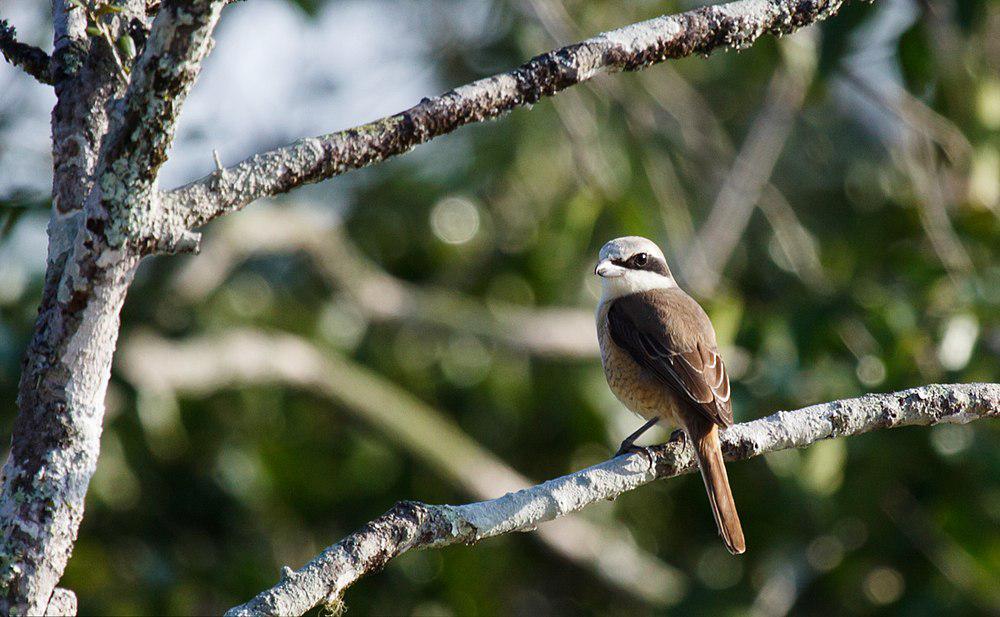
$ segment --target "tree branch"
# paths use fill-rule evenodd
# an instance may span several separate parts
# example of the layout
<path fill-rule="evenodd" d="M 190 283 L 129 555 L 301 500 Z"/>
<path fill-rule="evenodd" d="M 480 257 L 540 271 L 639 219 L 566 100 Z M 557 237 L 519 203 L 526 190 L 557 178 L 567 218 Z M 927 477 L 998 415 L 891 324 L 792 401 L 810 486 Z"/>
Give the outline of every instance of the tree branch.
<path fill-rule="evenodd" d="M 0 53 L 12 65 L 18 67 L 41 83 L 49 85 L 53 84 L 51 73 L 51 59 L 44 51 L 36 47 L 20 42 L 16 39 L 16 30 L 5 20 L 0 20 Z"/>
<path fill-rule="evenodd" d="M 299 615 L 320 603 L 337 604 L 347 588 L 366 574 L 382 569 L 390 560 L 413 548 L 433 548 L 459 543 L 471 544 L 483 539 L 515 531 L 529 531 L 539 524 L 582 509 L 589 504 L 612 498 L 657 479 L 669 478 L 696 470 L 696 464 L 691 446 L 685 442 L 672 442 L 650 448 L 650 460 L 640 454 L 625 455 L 548 482 L 489 501 L 457 506 L 402 502 L 331 547 L 296 572 L 285 567 L 278 583 L 246 603 L 228 611 L 227 616 L 274 615 Z M 979 419 L 1000 417 L 1000 384 L 931 385 L 889 394 L 878 394 L 821 404 L 790 412 L 780 412 L 764 418 L 734 426 L 722 434 L 723 448 L 727 461 L 743 460 L 773 451 L 804 447 L 822 439 L 847 437 L 879 429 L 943 423 L 967 423 Z"/>
<path fill-rule="evenodd" d="M 533 483 L 480 445 L 447 416 L 385 378 L 334 351 L 322 350 L 297 336 L 269 335 L 248 331 L 232 330 L 222 333 L 174 342 L 150 335 L 130 333 L 118 356 L 118 369 L 140 391 L 159 398 L 180 394 L 206 395 L 222 389 L 251 384 L 273 383 L 308 390 L 323 397 L 385 435 L 394 446 L 404 449 L 475 498 L 486 499 L 503 492 L 524 489 Z M 539 530 L 538 539 L 558 556 L 589 570 L 610 584 L 658 607 L 678 603 L 686 591 L 685 575 L 637 546 L 621 529 L 576 517 Z"/>
<path fill-rule="evenodd" d="M 118 248 L 127 243 L 145 254 L 156 252 L 191 252 L 197 249 L 197 238 L 159 206 L 159 193 L 153 190 L 160 167 L 165 163 L 183 103 L 213 45 L 212 35 L 225 2 L 204 0 L 200 2 L 167 1 L 158 11 L 150 36 L 132 74 L 129 86 L 101 151 L 101 165 L 97 172 L 100 191 L 96 193 L 108 215 L 110 230 L 105 234 L 111 246 Z"/>
<path fill-rule="evenodd" d="M 54 169 L 54 208 L 50 230 L 50 256 L 40 310 L 24 360 L 10 452 L 3 469 L 0 503 L 0 614 L 44 614 L 53 600 L 57 611 L 68 606 L 66 593 L 52 595 L 73 547 L 99 451 L 106 389 L 118 332 L 120 309 L 140 258 L 141 243 L 133 239 L 144 231 L 168 224 L 156 211 L 155 176 L 165 156 L 183 100 L 207 51 L 222 2 L 170 2 L 161 9 L 122 102 L 108 120 L 107 113 L 117 89 L 117 72 L 96 72 L 111 65 L 104 46 L 88 45 L 83 13 L 60 0 L 54 2 L 56 49 L 54 74 L 59 101 L 53 113 Z M 120 29 L 125 18 L 144 24 L 145 9 L 138 0 L 125 0 L 113 22 Z M 91 148 L 101 142 L 99 155 Z"/>
<path fill-rule="evenodd" d="M 786 34 L 836 13 L 843 0 L 741 0 L 727 4 L 704 7 L 677 15 L 663 16 L 599 35 L 588 40 L 540 55 L 516 69 L 468 84 L 437 97 L 426 99 L 411 109 L 354 129 L 301 140 L 280 148 L 255 155 L 234 166 L 209 175 L 165 195 L 172 211 L 192 228 L 243 207 L 261 197 L 283 193 L 303 184 L 317 182 L 406 152 L 418 145 L 470 123 L 491 119 L 520 106 L 527 105 L 604 73 L 636 70 L 670 59 L 722 49 L 745 49 L 765 33 Z"/>

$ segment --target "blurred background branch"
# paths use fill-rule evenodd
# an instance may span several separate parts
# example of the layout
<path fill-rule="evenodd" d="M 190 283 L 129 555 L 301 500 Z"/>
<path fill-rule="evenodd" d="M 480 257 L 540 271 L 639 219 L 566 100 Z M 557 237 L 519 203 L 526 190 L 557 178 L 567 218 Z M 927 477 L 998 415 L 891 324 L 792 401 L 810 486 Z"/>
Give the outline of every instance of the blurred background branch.
<path fill-rule="evenodd" d="M 896 484 L 883 497 L 883 509 L 890 518 L 910 540 L 915 548 L 955 587 L 971 598 L 973 602 L 986 614 L 1000 613 L 1000 593 L 991 574 L 987 571 L 965 550 L 942 530 L 941 525 L 935 522 L 926 510 L 906 487 Z"/>
<path fill-rule="evenodd" d="M 764 104 L 733 164 L 732 168 L 722 185 L 706 221 L 689 247 L 679 270 L 685 273 L 685 279 L 696 293 L 707 296 L 713 293 L 718 283 L 721 271 L 741 238 L 784 147 L 813 78 L 818 60 L 818 32 L 814 29 L 806 29 L 799 36 L 781 40 L 783 64 L 771 79 Z"/>
<path fill-rule="evenodd" d="M 294 336 L 261 334 L 250 331 L 231 331 L 175 343 L 143 332 L 131 335 L 118 354 L 118 368 L 144 396 L 205 395 L 223 389 L 258 383 L 307 388 L 323 395 L 383 433 L 392 442 L 424 460 L 442 475 L 476 498 L 487 499 L 499 493 L 518 491 L 532 485 L 527 479 L 480 446 L 445 415 L 377 375 L 333 351 L 323 351 Z M 574 517 L 539 529 L 538 538 L 561 557 L 592 570 L 595 574 L 645 602 L 659 606 L 676 604 L 685 593 L 685 575 L 645 552 L 620 530 Z"/>
<path fill-rule="evenodd" d="M 253 254 L 305 252 L 334 287 L 343 291 L 366 317 L 374 321 L 404 321 L 487 338 L 513 350 L 545 356 L 572 358 L 594 358 L 598 352 L 591 311 L 565 307 L 529 308 L 494 302 L 487 307 L 480 301 L 448 290 L 410 284 L 390 275 L 364 256 L 336 224 L 327 226 L 328 217 L 310 208 L 273 208 L 256 210 L 223 222 L 202 248 L 203 258 L 191 260 L 173 277 L 173 291 L 189 302 L 203 301 L 208 294 L 219 287 L 234 268 Z"/>

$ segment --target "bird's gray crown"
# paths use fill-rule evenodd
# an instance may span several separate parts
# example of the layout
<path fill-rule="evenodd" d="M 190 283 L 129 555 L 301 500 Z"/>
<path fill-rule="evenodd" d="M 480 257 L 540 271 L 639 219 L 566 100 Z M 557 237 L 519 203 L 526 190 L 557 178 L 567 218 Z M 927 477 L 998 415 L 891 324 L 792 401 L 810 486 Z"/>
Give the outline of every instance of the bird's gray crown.
<path fill-rule="evenodd" d="M 664 263 L 666 262 L 664 255 L 658 246 L 653 242 L 646 238 L 638 236 L 627 236 L 614 239 L 606 243 L 601 249 L 599 255 L 599 260 L 625 261 L 630 257 L 638 253 L 646 253 Z"/>

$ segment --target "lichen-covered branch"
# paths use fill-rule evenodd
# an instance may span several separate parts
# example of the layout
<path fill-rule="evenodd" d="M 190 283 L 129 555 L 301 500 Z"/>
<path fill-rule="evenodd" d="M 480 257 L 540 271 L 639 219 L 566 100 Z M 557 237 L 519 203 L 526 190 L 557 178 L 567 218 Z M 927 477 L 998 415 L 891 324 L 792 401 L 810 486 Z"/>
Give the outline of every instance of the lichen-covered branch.
<path fill-rule="evenodd" d="M 119 281 L 129 268 L 109 268 L 76 293 L 67 293 L 61 284 L 68 268 L 81 272 L 73 253 L 84 248 L 77 243 L 85 200 L 92 187 L 100 142 L 108 127 L 108 108 L 123 89 L 107 54 L 89 45 L 84 13 L 62 0 L 53 1 L 54 48 L 50 70 L 57 100 L 52 115 L 53 188 L 47 266 L 35 330 L 25 353 L 18 393 L 18 415 L 14 423 L 9 454 L 3 468 L 0 511 L 0 614 L 42 614 L 69 610 L 71 593 L 55 589 L 71 552 L 82 516 L 86 488 L 96 465 L 107 373 L 118 324 L 117 308 L 105 315 L 108 306 L 119 306 L 125 292 Z M 142 23 L 143 12 L 135 0 L 125 1 L 113 27 L 130 18 Z"/>
<path fill-rule="evenodd" d="M 469 544 L 508 532 L 532 530 L 539 524 L 579 510 L 593 503 L 612 498 L 650 482 L 694 471 L 697 467 L 690 445 L 682 441 L 649 448 L 649 458 L 641 454 L 624 455 L 586 469 L 493 500 L 457 506 L 402 502 L 329 548 L 299 570 L 284 569 L 277 584 L 246 603 L 227 611 L 228 616 L 299 615 L 319 604 L 337 604 L 347 588 L 366 574 L 380 570 L 392 559 L 413 548 L 428 548 L 460 543 Z M 984 418 L 1000 418 L 1000 384 L 931 385 L 889 394 L 878 394 L 821 404 L 789 412 L 779 412 L 764 418 L 734 426 L 722 434 L 723 448 L 727 460 L 735 461 L 789 448 L 801 448 L 823 439 L 847 437 L 885 428 L 944 423 L 965 423 Z"/>
<path fill-rule="evenodd" d="M 15 28 L 9 25 L 6 20 L 0 20 L 0 54 L 11 64 L 20 68 L 43 84 L 52 85 L 51 68 L 51 61 L 48 55 L 42 49 L 17 41 Z"/>
<path fill-rule="evenodd" d="M 94 45 L 88 40 L 84 10 L 59 0 L 54 3 L 55 43 L 53 74 L 57 103 L 53 113 L 54 203 L 50 227 L 49 258 L 39 314 L 26 354 L 18 392 L 18 409 L 0 495 L 0 614 L 42 614 L 70 609 L 67 593 L 53 593 L 70 556 L 82 516 L 86 494 L 98 458 L 106 389 L 118 333 L 120 309 L 142 253 L 141 231 L 164 221 L 152 211 L 156 173 L 163 160 L 185 95 L 207 50 L 221 2 L 168 2 L 159 13 L 123 101 L 109 112 L 122 89 L 117 69 L 106 45 Z M 126 24 L 144 29 L 148 23 L 143 0 L 123 0 L 108 27 L 119 32 Z"/>
<path fill-rule="evenodd" d="M 197 239 L 161 208 L 155 182 L 173 139 L 180 110 L 213 44 L 212 34 L 225 4 L 223 0 L 197 2 L 166 1 L 158 10 L 149 39 L 132 72 L 132 78 L 101 151 L 101 165 L 97 173 L 98 189 L 93 197 L 103 206 L 88 214 L 88 225 L 93 225 L 94 216 L 107 225 L 104 235 L 112 247 L 119 248 L 127 244 L 141 253 L 191 251 L 197 249 Z"/>
<path fill-rule="evenodd" d="M 765 33 L 784 34 L 831 16 L 840 8 L 843 0 L 741 0 L 727 4 L 703 7 L 677 15 L 663 16 L 602 34 L 582 42 L 542 54 L 512 71 L 486 78 L 423 101 L 408 110 L 357 128 L 307 139 L 254 156 L 234 166 L 216 172 L 167 194 L 170 206 L 191 227 L 197 227 L 218 216 L 239 209 L 261 197 L 283 193 L 303 184 L 317 182 L 406 152 L 418 145 L 470 123 L 485 121 L 605 73 L 636 70 L 670 59 L 722 49 L 745 49 Z"/>

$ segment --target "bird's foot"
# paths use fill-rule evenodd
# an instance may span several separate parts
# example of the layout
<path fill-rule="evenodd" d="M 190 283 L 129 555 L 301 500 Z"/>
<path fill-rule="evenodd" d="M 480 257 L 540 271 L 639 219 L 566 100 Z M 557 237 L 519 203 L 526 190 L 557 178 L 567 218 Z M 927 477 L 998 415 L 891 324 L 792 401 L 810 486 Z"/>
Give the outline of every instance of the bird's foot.
<path fill-rule="evenodd" d="M 650 468 L 653 468 L 655 464 L 655 458 L 650 448 L 646 446 L 640 446 L 633 443 L 623 442 L 612 458 L 633 453 L 642 454 L 648 461 Z"/>
<path fill-rule="evenodd" d="M 671 434 L 668 440 L 668 443 L 678 443 L 683 446 L 687 441 L 687 436 L 686 432 L 682 429 L 675 429 Z"/>

